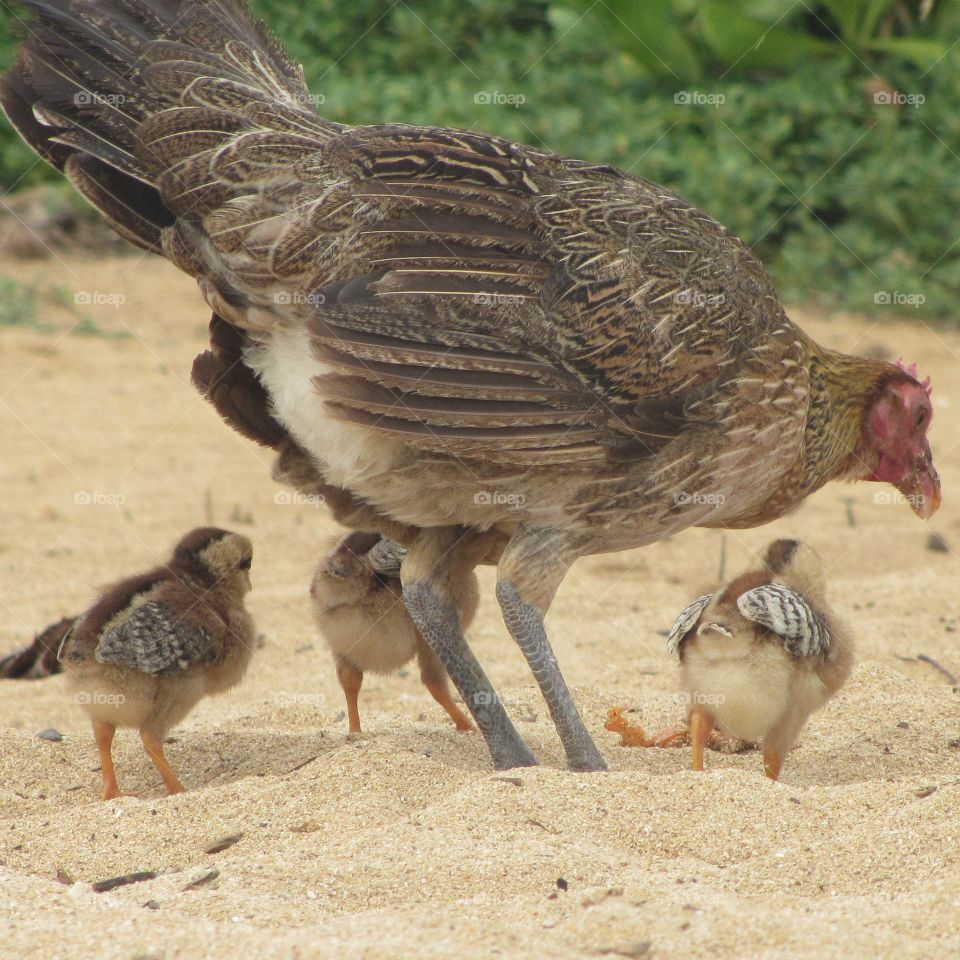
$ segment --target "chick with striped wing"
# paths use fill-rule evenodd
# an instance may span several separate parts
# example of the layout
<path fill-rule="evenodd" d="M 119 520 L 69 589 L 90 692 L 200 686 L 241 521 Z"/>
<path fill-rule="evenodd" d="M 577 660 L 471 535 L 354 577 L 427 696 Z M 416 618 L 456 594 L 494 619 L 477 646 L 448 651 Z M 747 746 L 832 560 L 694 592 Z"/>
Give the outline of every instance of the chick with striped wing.
<path fill-rule="evenodd" d="M 249 589 L 252 546 L 246 537 L 217 528 L 197 528 L 180 539 L 168 564 L 111 585 L 88 611 L 78 619 L 64 641 L 59 656 L 75 700 L 91 718 L 101 762 L 104 801 L 121 795 L 111 753 L 116 727 L 137 728 L 145 750 L 161 776 L 169 795 L 185 789 L 164 755 L 163 740 L 169 729 L 181 722 L 204 696 L 221 693 L 240 683 L 251 660 L 255 638 L 254 624 L 243 603 Z"/>
<path fill-rule="evenodd" d="M 742 574 L 718 593 L 701 596 L 681 612 L 668 637 L 668 651 L 680 658 L 683 686 L 689 702 L 688 721 L 695 770 L 703 770 L 703 749 L 715 725 L 735 737 L 762 745 L 764 771 L 772 779 L 778 779 L 785 755 L 794 746 L 809 716 L 832 698 L 849 676 L 853 663 L 853 641 L 847 626 L 829 609 L 821 560 L 812 548 L 795 540 L 776 540 L 767 548 L 761 569 Z"/>

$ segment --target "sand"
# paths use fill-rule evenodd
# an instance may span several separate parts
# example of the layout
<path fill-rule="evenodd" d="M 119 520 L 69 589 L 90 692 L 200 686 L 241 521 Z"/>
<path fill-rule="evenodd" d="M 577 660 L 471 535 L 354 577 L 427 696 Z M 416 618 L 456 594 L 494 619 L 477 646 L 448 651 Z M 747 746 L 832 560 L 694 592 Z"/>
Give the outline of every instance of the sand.
<path fill-rule="evenodd" d="M 140 797 L 101 803 L 97 759 L 86 720 L 66 695 L 62 678 L 0 684 L 0 956 L 21 958 L 452 957 L 956 958 L 960 950 L 960 695 L 919 653 L 960 674 L 958 556 L 926 548 L 931 531 L 960 551 L 960 515 L 952 492 L 960 469 L 960 334 L 918 324 L 791 313 L 809 332 L 833 346 L 915 359 L 935 383 L 934 442 L 946 503 L 927 525 L 878 485 L 830 486 L 777 524 L 746 532 L 690 531 L 646 550 L 580 561 L 564 582 L 547 622 L 560 663 L 611 770 L 603 775 L 570 774 L 540 695 L 498 616 L 488 569 L 481 574 L 483 600 L 470 639 L 543 766 L 494 774 L 478 734 L 457 734 L 410 669 L 393 677 L 368 677 L 360 700 L 365 733 L 347 738 L 340 690 L 327 651 L 312 627 L 306 593 L 310 571 L 334 526 L 321 507 L 291 502 L 269 476 L 270 455 L 231 433 L 189 386 L 190 360 L 204 345 L 207 313 L 192 283 L 158 260 L 129 258 L 0 263 L 0 274 L 89 294 L 80 308 L 100 335 L 77 335 L 71 310 L 43 300 L 40 313 L 53 329 L 2 328 L 0 423 L 3 435 L 0 652 L 27 642 L 47 622 L 84 609 L 104 582 L 154 564 L 190 526 L 211 522 L 243 531 L 255 541 L 251 608 L 263 638 L 246 682 L 233 693 L 201 704 L 176 733 L 168 754 L 190 792 L 168 799 L 132 731 L 119 734 L 116 753 L 120 784 Z M 627 750 L 602 726 L 609 707 L 629 706 L 631 720 L 651 729 L 680 719 L 675 666 L 665 655 L 662 633 L 685 604 L 713 583 L 724 541 L 728 574 L 750 563 L 772 537 L 804 536 L 827 558 L 835 607 L 855 625 L 860 659 L 850 683 L 809 725 L 777 784 L 764 779 L 758 753 L 708 753 L 706 774 L 689 772 L 689 749 Z M 156 871 L 156 879 L 96 894 L 90 883 L 133 871 Z M 237 833 L 240 841 L 217 854 L 203 852 L 211 842 Z M 44 727 L 64 732 L 62 743 L 36 738 Z"/>

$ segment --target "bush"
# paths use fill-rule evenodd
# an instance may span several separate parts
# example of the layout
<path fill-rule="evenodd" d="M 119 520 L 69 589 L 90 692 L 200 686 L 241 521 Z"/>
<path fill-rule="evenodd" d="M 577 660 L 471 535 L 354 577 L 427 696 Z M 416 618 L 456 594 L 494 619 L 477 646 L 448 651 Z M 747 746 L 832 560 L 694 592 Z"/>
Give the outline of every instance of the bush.
<path fill-rule="evenodd" d="M 697 203 L 753 246 L 772 272 L 784 297 L 862 311 L 914 309 L 926 317 L 951 317 L 960 264 L 955 221 L 960 202 L 960 57 L 942 38 L 954 35 L 957 19 L 921 20 L 918 5 L 902 0 L 891 14 L 874 0 L 840 0 L 799 8 L 756 48 L 750 32 L 776 21 L 781 5 L 761 0 L 733 4 L 743 15 L 734 23 L 732 1 L 622 0 L 623 11 L 643 8 L 662 29 L 636 21 L 628 32 L 619 20 L 597 15 L 618 3 L 597 5 L 523 0 L 424 0 L 416 4 L 394 4 L 389 0 L 311 0 L 308 17 L 292 0 L 256 0 L 255 6 L 304 66 L 311 89 L 325 98 L 319 110 L 333 119 L 353 123 L 393 121 L 474 128 L 585 159 L 614 163 L 630 173 L 665 184 Z M 0 133 L 0 184 L 31 183 L 48 175 L 6 126 Z M 637 53 L 665 43 L 684 72 L 654 69 Z M 0 4 L 0 58 L 11 52 L 11 13 Z M 915 307 L 898 306 L 896 294 L 924 301 Z"/>

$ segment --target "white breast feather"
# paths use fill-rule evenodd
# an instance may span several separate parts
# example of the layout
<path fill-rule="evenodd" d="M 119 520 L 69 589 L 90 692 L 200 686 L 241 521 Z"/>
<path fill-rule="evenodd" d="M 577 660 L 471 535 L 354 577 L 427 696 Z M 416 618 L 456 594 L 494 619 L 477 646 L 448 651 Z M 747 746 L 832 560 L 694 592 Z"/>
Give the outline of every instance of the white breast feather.
<path fill-rule="evenodd" d="M 272 412 L 299 444 L 324 465 L 324 474 L 329 483 L 350 488 L 370 477 L 388 471 L 403 448 L 368 428 L 338 421 L 327 410 L 313 383 L 314 377 L 331 372 L 331 368 L 315 359 L 312 353 L 308 331 L 302 328 L 292 328 L 272 332 L 246 349 L 243 361 L 255 371 L 272 400 Z"/>

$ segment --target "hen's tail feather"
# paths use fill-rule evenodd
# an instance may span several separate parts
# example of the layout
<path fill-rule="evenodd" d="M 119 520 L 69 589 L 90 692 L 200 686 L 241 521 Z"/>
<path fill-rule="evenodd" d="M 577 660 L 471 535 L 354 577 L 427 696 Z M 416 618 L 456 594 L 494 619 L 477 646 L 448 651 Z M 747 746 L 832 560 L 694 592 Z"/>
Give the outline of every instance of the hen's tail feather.
<path fill-rule="evenodd" d="M 14 65 L 0 81 L 0 105 L 23 139 L 45 160 L 62 171 L 122 236 L 141 247 L 161 253 L 161 231 L 179 216 L 200 216 L 229 197 L 250 191 L 248 186 L 230 183 L 211 190 L 196 177 L 197 166 L 211 162 L 218 150 L 243 133 L 271 129 L 269 119 L 276 110 L 278 134 L 288 137 L 298 125 L 305 136 L 322 139 L 338 127 L 317 118 L 306 106 L 309 95 L 300 69 L 239 0 L 23 0 L 33 15 Z M 188 177 L 178 178 L 176 164 L 191 164 Z"/>

